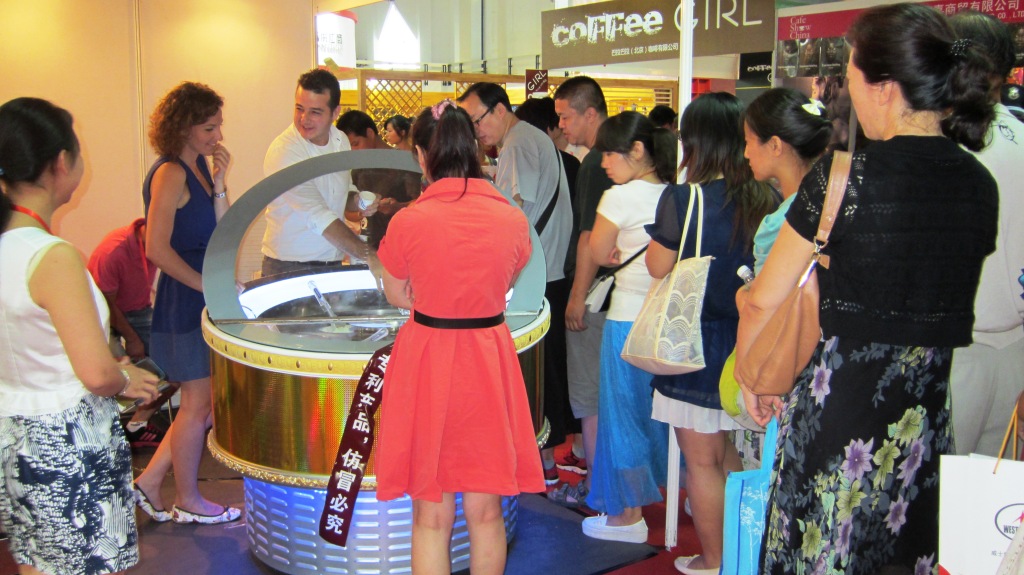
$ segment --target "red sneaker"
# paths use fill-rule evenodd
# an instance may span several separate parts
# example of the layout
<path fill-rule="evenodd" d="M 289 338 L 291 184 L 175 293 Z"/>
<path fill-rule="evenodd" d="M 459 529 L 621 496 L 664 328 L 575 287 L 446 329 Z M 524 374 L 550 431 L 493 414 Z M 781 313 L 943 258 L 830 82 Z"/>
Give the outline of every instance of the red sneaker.
<path fill-rule="evenodd" d="M 544 470 L 544 477 L 546 485 L 554 485 L 559 482 L 559 478 L 558 471 L 557 467 L 552 467 Z"/>
<path fill-rule="evenodd" d="M 575 456 L 571 449 L 566 452 L 564 456 L 556 459 L 556 468 L 582 475 L 586 475 L 588 472 L 588 468 L 586 459 L 581 459 Z"/>

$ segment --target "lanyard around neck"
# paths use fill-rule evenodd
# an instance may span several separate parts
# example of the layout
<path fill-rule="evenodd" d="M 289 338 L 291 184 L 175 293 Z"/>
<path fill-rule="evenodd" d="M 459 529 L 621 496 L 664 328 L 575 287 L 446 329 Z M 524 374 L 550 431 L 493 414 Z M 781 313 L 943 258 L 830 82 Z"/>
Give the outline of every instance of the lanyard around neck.
<path fill-rule="evenodd" d="M 43 228 L 46 232 L 52 234 L 51 230 L 49 226 L 42 218 L 39 214 L 32 210 L 26 207 L 18 205 L 13 205 L 12 208 L 15 211 L 22 213 L 31 217 L 35 219 Z"/>

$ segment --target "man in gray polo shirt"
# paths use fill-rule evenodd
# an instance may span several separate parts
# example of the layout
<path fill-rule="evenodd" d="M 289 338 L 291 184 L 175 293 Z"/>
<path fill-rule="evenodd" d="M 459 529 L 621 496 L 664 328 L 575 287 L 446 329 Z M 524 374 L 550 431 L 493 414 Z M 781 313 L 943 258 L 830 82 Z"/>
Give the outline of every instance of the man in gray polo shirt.
<path fill-rule="evenodd" d="M 551 326 L 545 338 L 544 371 L 544 412 L 552 427 L 549 440 L 542 452 L 546 482 L 550 485 L 558 482 L 558 474 L 554 465 L 553 448 L 563 442 L 575 423 L 568 401 L 564 314 L 568 298 L 568 281 L 565 277 L 564 266 L 572 228 L 572 211 L 568 185 L 558 152 L 550 138 L 543 132 L 515 117 L 506 91 L 496 84 L 483 82 L 471 85 L 458 99 L 459 106 L 469 114 L 475 127 L 477 138 L 483 146 L 498 146 L 499 152 L 495 185 L 521 208 L 537 231 L 546 260 L 547 280 L 545 295 L 551 308 Z"/>

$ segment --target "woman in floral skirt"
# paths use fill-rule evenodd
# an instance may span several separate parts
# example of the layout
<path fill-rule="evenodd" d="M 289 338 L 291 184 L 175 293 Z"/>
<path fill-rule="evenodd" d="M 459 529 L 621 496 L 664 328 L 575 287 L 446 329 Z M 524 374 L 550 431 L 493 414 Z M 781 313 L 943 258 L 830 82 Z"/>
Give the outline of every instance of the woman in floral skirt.
<path fill-rule="evenodd" d="M 984 257 L 994 249 L 997 209 L 996 186 L 987 170 L 960 146 L 980 150 L 993 111 L 987 102 L 988 62 L 968 41 L 958 40 L 941 13 L 921 4 L 897 4 L 865 10 L 847 33 L 853 48 L 847 73 L 851 97 L 867 138 L 875 141 L 854 156 L 848 186 L 825 252 L 831 259 L 829 269 L 818 268 L 822 340 L 788 397 L 755 396 L 744 389 L 745 402 L 754 418 L 764 424 L 774 414 L 782 416 L 761 568 L 761 573 L 934 573 L 937 567 L 938 457 L 953 450 L 948 388 L 952 348 L 970 343 L 975 291 Z M 832 161 L 827 155 L 806 175 L 761 274 L 756 278 L 741 316 L 737 346 L 738 361 L 795 284 L 810 259 Z"/>

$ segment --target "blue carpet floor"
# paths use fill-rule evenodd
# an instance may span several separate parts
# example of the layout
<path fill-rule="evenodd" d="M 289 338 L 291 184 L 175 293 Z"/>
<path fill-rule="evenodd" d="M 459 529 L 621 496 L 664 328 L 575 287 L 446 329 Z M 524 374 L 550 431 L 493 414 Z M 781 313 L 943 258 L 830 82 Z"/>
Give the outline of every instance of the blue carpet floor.
<path fill-rule="evenodd" d="M 632 544 L 601 541 L 586 537 L 581 530 L 582 514 L 553 504 L 542 495 L 527 494 L 520 497 L 519 514 L 516 535 L 509 548 L 506 575 L 598 575 L 652 557 L 658 549 L 646 544 Z M 232 524 L 211 526 L 180 526 L 172 523 L 156 524 L 140 512 L 136 514 L 139 521 L 141 562 L 127 573 L 134 575 L 272 575 L 278 572 L 266 566 L 249 552 L 244 520 Z M 211 500 L 244 508 L 243 482 L 236 472 L 224 468 L 205 452 L 200 468 L 201 490 Z M 173 501 L 173 480 L 169 477 L 163 488 L 164 501 Z M 148 453 L 136 458 L 136 466 L 141 469 L 149 458 Z M 7 575 L 1 568 L 0 575 Z"/>
<path fill-rule="evenodd" d="M 597 575 L 654 556 L 658 550 L 646 544 L 631 544 L 600 541 L 583 536 L 580 526 L 583 516 L 576 512 L 554 505 L 541 495 L 521 495 L 517 531 L 509 550 L 506 575 Z M 277 573 L 249 554 L 244 522 L 214 526 L 183 526 L 153 523 L 145 516 L 139 515 L 142 557 L 139 565 L 128 571 L 134 575 L 194 575 L 198 574 L 269 575 Z M 211 499 L 237 506 L 243 505 L 242 482 L 238 479 L 226 478 L 203 480 L 201 488 Z"/>
<path fill-rule="evenodd" d="M 584 536 L 581 530 L 582 514 L 553 504 L 542 495 L 528 494 L 520 497 L 519 514 L 516 535 L 509 548 L 506 575 L 599 575 L 656 556 L 658 549 L 649 545 L 600 541 Z M 132 575 L 272 575 L 278 572 L 266 566 L 249 552 L 244 519 L 233 524 L 209 526 L 182 526 L 171 523 L 157 524 L 138 511 L 141 562 L 127 572 Z M 239 475 L 217 462 L 205 451 L 200 466 L 200 490 L 212 500 L 244 509 L 243 481 Z M 6 541 L 0 541 L 0 575 L 14 575 L 17 570 L 7 551 Z M 134 454 L 136 472 L 143 470 L 153 450 Z M 168 477 L 162 489 L 163 501 L 174 501 L 173 477 Z"/>
<path fill-rule="evenodd" d="M 582 515 L 574 511 L 557 506 L 540 495 L 529 494 L 520 497 L 518 530 L 509 551 L 506 575 L 593 575 L 607 572 L 654 556 L 658 550 L 650 545 L 600 541 L 583 535 L 581 529 Z"/>

